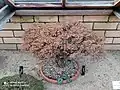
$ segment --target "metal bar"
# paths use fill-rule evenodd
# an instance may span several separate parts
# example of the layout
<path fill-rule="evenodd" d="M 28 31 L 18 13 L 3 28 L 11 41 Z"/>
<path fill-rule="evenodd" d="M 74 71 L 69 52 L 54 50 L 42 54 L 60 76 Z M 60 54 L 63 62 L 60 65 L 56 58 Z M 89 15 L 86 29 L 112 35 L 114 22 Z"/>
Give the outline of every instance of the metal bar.
<path fill-rule="evenodd" d="M 11 0 L 4 0 L 5 4 L 10 6 L 11 8 L 15 8 L 15 5 L 13 1 Z"/>
<path fill-rule="evenodd" d="M 120 9 L 116 9 L 118 10 L 113 11 L 113 12 L 120 20 Z"/>
<path fill-rule="evenodd" d="M 16 10 L 15 14 L 18 15 L 109 15 L 114 11 L 112 9 L 108 10 L 107 9 L 101 10 L 86 10 L 82 9 L 84 10 Z"/>
<path fill-rule="evenodd" d="M 14 2 L 45 2 L 43 3 L 48 2 L 60 2 L 62 0 L 14 0 Z"/>
<path fill-rule="evenodd" d="M 52 4 L 61 3 L 63 2 L 15 2 L 15 4 Z"/>
<path fill-rule="evenodd" d="M 15 11 L 14 11 L 7 5 L 5 6 L 1 9 L 0 10 L 0 30 L 2 30 L 2 26 L 15 14 Z"/>
<path fill-rule="evenodd" d="M 8 6 L 7 4 L 5 7 L 4 5 L 4 7 L 0 9 L 0 19 L 2 19 L 5 15 L 6 14 L 9 12 L 7 10 Z"/>

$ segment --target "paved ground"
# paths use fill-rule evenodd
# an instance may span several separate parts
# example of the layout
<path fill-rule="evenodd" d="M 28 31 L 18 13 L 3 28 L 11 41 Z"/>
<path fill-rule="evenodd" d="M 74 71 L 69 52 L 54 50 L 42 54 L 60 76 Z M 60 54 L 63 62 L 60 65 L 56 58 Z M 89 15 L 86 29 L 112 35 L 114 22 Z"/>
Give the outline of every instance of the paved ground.
<path fill-rule="evenodd" d="M 112 87 L 112 81 L 116 81 L 114 80 L 120 81 L 120 51 L 108 51 L 101 59 L 93 61 L 88 57 L 89 58 L 84 58 L 84 60 L 79 57 L 79 56 L 74 59 L 77 59 L 79 61 L 80 65 L 86 65 L 87 69 L 86 71 L 86 75 L 84 76 L 79 76 L 79 78 L 75 81 L 71 82 L 73 83 L 61 85 L 57 85 L 45 82 L 45 87 L 46 85 L 47 90 L 113 90 Z M 13 75 L 17 73 L 18 73 L 19 66 L 21 65 L 25 67 L 24 70 L 24 72 L 32 75 L 37 78 L 38 78 L 36 72 L 38 69 L 36 64 L 38 63 L 38 59 L 36 58 L 32 55 L 26 52 L 10 51 L 0 51 L 0 78 L 5 77 L 3 76 Z M 40 77 L 39 79 L 41 79 Z"/>

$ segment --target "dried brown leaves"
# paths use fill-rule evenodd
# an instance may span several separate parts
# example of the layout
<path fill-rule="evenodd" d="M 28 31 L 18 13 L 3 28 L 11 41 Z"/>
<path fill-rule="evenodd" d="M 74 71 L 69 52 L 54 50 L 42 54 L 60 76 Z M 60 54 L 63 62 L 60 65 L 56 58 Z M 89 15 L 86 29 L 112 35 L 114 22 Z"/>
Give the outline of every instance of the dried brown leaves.
<path fill-rule="evenodd" d="M 59 23 L 49 24 L 39 25 L 37 24 L 32 26 L 32 27 L 25 31 L 25 33 L 23 39 L 24 39 L 23 48 L 24 49 L 33 53 L 39 57 L 39 58 L 43 59 L 48 58 L 55 57 L 60 54 L 60 50 L 61 51 L 66 55 L 64 56 L 68 56 L 72 54 L 77 52 L 82 53 L 85 55 L 97 55 L 103 51 L 103 40 L 104 42 L 103 38 L 99 37 L 90 30 L 85 27 L 85 25 L 80 22 L 72 22 L 70 23 Z"/>

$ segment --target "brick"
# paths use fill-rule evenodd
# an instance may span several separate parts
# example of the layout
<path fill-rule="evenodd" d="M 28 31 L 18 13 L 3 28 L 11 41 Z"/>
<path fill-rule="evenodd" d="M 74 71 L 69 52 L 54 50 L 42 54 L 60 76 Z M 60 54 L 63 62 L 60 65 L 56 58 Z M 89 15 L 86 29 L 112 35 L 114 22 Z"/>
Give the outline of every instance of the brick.
<path fill-rule="evenodd" d="M 24 30 L 30 28 L 30 26 L 33 24 L 29 23 L 22 23 L 22 27 Z"/>
<path fill-rule="evenodd" d="M 60 22 L 71 21 L 82 21 L 82 16 L 59 16 L 59 20 Z"/>
<path fill-rule="evenodd" d="M 104 45 L 104 49 L 107 50 L 120 50 L 120 45 Z"/>
<path fill-rule="evenodd" d="M 120 38 L 114 38 L 113 43 L 120 43 Z"/>
<path fill-rule="evenodd" d="M 11 21 L 12 22 L 20 22 L 21 20 L 20 16 L 14 16 L 10 19 Z"/>
<path fill-rule="evenodd" d="M 17 44 L 17 48 L 19 49 L 23 49 L 22 48 L 21 44 Z"/>
<path fill-rule="evenodd" d="M 119 24 L 117 29 L 120 29 L 120 22 Z"/>
<path fill-rule="evenodd" d="M 104 32 L 106 31 L 93 31 L 97 36 L 104 37 Z"/>
<path fill-rule="evenodd" d="M 16 37 L 22 37 L 24 33 L 24 31 L 14 31 L 15 38 Z"/>
<path fill-rule="evenodd" d="M 0 49 L 16 49 L 16 44 L 0 44 Z"/>
<path fill-rule="evenodd" d="M 84 23 L 85 25 L 88 29 L 92 29 L 93 23 Z"/>
<path fill-rule="evenodd" d="M 94 22 L 98 21 L 103 22 L 108 21 L 108 16 L 84 16 L 84 21 L 87 22 Z"/>
<path fill-rule="evenodd" d="M 33 22 L 33 16 L 22 16 L 21 18 L 21 22 Z"/>
<path fill-rule="evenodd" d="M 13 22 L 33 22 L 33 16 L 20 16 L 22 17 L 18 16 L 14 16 L 10 19 L 12 23 Z"/>
<path fill-rule="evenodd" d="M 116 16 L 112 16 L 114 15 L 110 16 L 109 21 L 110 22 L 120 22 L 120 19 Z"/>
<path fill-rule="evenodd" d="M 0 38 L 0 43 L 3 43 L 2 38 Z"/>
<path fill-rule="evenodd" d="M 116 29 L 118 23 L 95 23 L 94 25 L 94 29 Z"/>
<path fill-rule="evenodd" d="M 58 22 L 58 16 L 35 16 L 35 22 Z"/>
<path fill-rule="evenodd" d="M 106 32 L 105 36 L 108 37 L 120 37 L 120 31 L 106 31 Z"/>
<path fill-rule="evenodd" d="M 105 43 L 112 43 L 113 39 L 114 38 L 105 38 Z"/>
<path fill-rule="evenodd" d="M 30 28 L 33 24 L 42 25 L 45 23 L 22 23 L 22 28 L 25 30 Z"/>
<path fill-rule="evenodd" d="M 7 30 L 12 29 L 12 30 L 15 29 L 21 29 L 20 23 L 6 23 L 3 27 L 3 29 L 9 29 Z"/>
<path fill-rule="evenodd" d="M 13 32 L 11 31 L 0 31 L 0 37 L 13 37 Z"/>
<path fill-rule="evenodd" d="M 22 43 L 22 38 L 3 38 L 5 44 L 6 43 Z"/>

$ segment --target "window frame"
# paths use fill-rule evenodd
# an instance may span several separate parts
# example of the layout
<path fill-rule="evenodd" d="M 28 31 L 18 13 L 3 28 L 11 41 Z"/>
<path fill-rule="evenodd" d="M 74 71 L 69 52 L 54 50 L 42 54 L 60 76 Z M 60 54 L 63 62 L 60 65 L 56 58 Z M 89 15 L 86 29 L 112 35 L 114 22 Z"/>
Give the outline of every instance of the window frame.
<path fill-rule="evenodd" d="M 113 1 L 88 1 L 90 2 L 84 1 L 80 1 L 78 2 L 68 2 L 66 3 L 66 7 L 75 8 L 75 7 L 80 8 L 105 8 L 103 9 L 107 8 L 111 8 L 115 5 L 113 5 Z"/>
<path fill-rule="evenodd" d="M 108 5 L 108 1 L 106 2 L 107 1 L 101 2 L 95 1 L 94 3 L 98 3 L 97 4 L 98 5 L 94 5 L 93 2 L 94 1 L 90 2 L 85 2 L 87 3 L 81 2 L 84 4 L 82 4 L 78 2 L 77 3 L 77 5 L 76 5 L 71 6 L 70 3 L 65 0 L 60 0 L 62 1 L 61 5 L 59 2 L 60 6 L 55 6 L 54 4 L 56 3 L 52 3 L 53 5 L 52 7 L 46 6 L 41 7 L 37 6 L 31 7 L 33 6 L 29 6 L 29 5 L 25 7 L 15 6 L 17 11 L 16 12 L 17 15 L 31 15 L 30 11 L 31 12 L 35 12 L 31 14 L 36 15 L 84 15 L 82 14 L 89 15 L 107 15 L 111 13 L 112 13 L 113 3 L 112 5 L 111 0 L 109 4 Z M 20 4 L 21 4 L 23 3 L 17 2 Z M 28 3 L 26 2 L 24 3 L 23 4 L 24 4 Z M 99 3 L 101 3 L 99 6 L 98 2 Z M 75 4 L 76 4 L 76 2 L 74 3 Z M 36 11 L 31 11 L 34 10 Z M 73 11 L 74 10 L 76 11 Z"/>
<path fill-rule="evenodd" d="M 115 7 L 119 7 L 120 5 L 120 0 L 114 0 L 114 5 Z"/>
<path fill-rule="evenodd" d="M 113 8 L 114 4 L 114 2 L 112 1 L 93 1 L 85 2 L 87 1 L 73 2 L 69 2 L 66 0 L 61 0 L 61 2 L 34 2 L 33 1 L 31 6 L 30 4 L 31 2 L 15 2 L 14 4 L 17 9 L 22 8 L 26 9 L 27 7 L 27 9 L 30 8 L 61 8 L 68 9 L 71 8 L 69 9 L 75 8 L 79 8 L 77 9 L 84 8 L 105 8 L 103 9 L 109 8 Z M 11 0 L 7 0 L 9 1 Z"/>
<path fill-rule="evenodd" d="M 31 8 L 29 9 L 33 8 L 35 9 L 38 8 L 61 8 L 62 6 L 62 1 L 63 1 L 65 0 L 61 0 L 61 2 L 15 2 L 14 4 L 17 10 L 18 9 L 22 9 L 20 8 L 24 9 L 22 8 L 27 9 Z"/>
<path fill-rule="evenodd" d="M 32 5 L 28 4 L 24 2 L 19 2 L 15 3 L 11 0 L 4 0 L 6 5 L 5 4 L 4 8 L 0 9 L 0 31 L 2 26 L 2 25 L 6 23 L 14 14 L 19 15 L 108 15 L 112 13 L 113 13 L 118 17 L 120 18 L 120 10 L 119 8 L 120 4 L 120 0 L 115 0 L 114 4 L 113 4 L 106 2 L 101 1 L 101 4 L 98 4 L 98 1 L 88 2 L 79 3 L 74 2 L 71 4 L 72 3 L 65 1 L 67 0 L 61 0 L 62 2 L 63 3 L 59 2 L 42 3 L 40 3 Z M 45 4 L 42 6 L 40 5 Z M 94 2 L 94 4 L 92 3 Z M 19 5 L 20 4 L 22 5 Z M 45 5 L 46 4 L 48 5 Z"/>
<path fill-rule="evenodd" d="M 15 11 L 12 5 L 8 5 L 10 4 L 6 3 L 6 0 L 4 0 L 5 5 L 0 9 L 0 30 L 2 30 L 2 26 L 15 14 Z"/>

